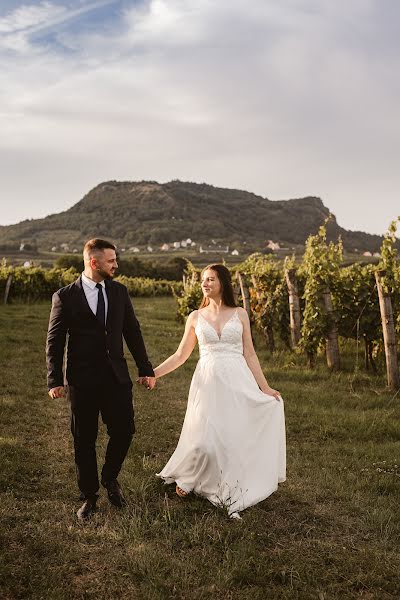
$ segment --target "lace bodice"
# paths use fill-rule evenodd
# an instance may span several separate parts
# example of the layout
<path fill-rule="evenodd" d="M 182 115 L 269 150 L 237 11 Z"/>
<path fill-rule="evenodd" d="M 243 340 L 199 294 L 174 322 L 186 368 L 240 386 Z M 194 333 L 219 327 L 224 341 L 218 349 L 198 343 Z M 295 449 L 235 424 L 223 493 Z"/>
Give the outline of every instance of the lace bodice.
<path fill-rule="evenodd" d="M 211 355 L 231 355 L 238 354 L 243 355 L 243 344 L 242 339 L 243 327 L 238 315 L 237 309 L 224 325 L 220 337 L 216 330 L 198 310 L 198 318 L 195 330 L 198 341 L 200 354 L 200 358 Z"/>

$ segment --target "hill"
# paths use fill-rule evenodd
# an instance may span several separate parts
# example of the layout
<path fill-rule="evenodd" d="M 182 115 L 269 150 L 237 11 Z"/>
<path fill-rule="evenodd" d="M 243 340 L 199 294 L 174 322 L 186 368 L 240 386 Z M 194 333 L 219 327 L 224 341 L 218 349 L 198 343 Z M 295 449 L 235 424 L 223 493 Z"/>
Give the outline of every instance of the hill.
<path fill-rule="evenodd" d="M 228 244 L 232 247 L 262 248 L 269 239 L 280 242 L 284 246 L 302 245 L 310 233 L 315 233 L 330 212 L 319 197 L 309 197 L 275 201 L 244 191 L 175 180 L 164 184 L 151 181 L 131 182 L 110 181 L 99 184 L 68 210 L 42 219 L 26 220 L 14 225 L 0 226 L 0 249 L 16 247 L 22 242 L 46 251 L 64 242 L 71 248 L 75 246 L 80 249 L 84 241 L 92 237 L 105 237 L 111 239 L 120 247 L 151 245 L 155 246 L 180 240 L 190 238 L 198 244 L 210 244 L 212 239 L 219 244 Z M 382 241 L 382 237 L 357 231 L 348 231 L 339 226 L 334 216 L 328 227 L 328 237 L 335 240 L 341 234 L 346 251 L 363 250 L 378 251 Z"/>

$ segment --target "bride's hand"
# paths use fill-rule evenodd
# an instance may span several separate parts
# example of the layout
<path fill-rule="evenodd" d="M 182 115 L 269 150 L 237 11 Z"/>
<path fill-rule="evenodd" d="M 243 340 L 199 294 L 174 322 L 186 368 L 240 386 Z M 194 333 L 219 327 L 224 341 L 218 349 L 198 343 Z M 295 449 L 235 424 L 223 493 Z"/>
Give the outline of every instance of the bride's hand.
<path fill-rule="evenodd" d="M 147 376 L 137 377 L 136 381 L 139 385 L 143 385 L 149 390 L 153 390 L 156 385 L 156 379 L 155 377 Z"/>
<path fill-rule="evenodd" d="M 281 396 L 280 392 L 272 388 L 268 387 L 268 388 L 262 390 L 263 392 L 264 393 L 270 396 L 276 397 L 274 398 L 279 401 L 282 399 Z"/>

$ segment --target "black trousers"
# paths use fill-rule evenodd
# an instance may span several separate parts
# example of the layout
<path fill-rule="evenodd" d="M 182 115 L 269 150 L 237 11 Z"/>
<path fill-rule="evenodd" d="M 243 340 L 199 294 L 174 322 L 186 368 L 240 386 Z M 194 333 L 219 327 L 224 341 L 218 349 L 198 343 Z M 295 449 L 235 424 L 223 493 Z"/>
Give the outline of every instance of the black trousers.
<path fill-rule="evenodd" d="M 101 473 L 101 482 L 106 483 L 117 478 L 127 453 L 135 430 L 134 423 L 134 413 L 132 399 L 132 384 L 124 385 L 116 383 L 111 374 L 109 380 L 101 385 L 96 385 L 85 387 L 68 386 L 68 395 L 71 406 L 71 431 L 74 439 L 75 461 L 78 484 L 82 499 L 93 497 L 99 491 L 99 483 L 96 450 L 99 414 L 107 428 L 109 439 L 106 451 L 105 460 Z"/>

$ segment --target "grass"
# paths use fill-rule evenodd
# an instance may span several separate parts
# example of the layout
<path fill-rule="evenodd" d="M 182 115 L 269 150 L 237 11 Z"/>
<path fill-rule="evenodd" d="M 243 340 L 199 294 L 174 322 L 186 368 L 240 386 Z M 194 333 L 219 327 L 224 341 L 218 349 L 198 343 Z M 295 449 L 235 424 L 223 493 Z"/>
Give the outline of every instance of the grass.
<path fill-rule="evenodd" d="M 176 445 L 185 411 L 187 395 L 196 355 L 179 370 L 159 382 L 158 389 L 151 393 L 143 388 L 135 390 L 137 432 L 120 478 L 129 502 L 123 513 L 112 508 L 102 493 L 99 511 L 89 523 L 78 523 L 74 514 L 80 504 L 76 487 L 68 407 L 65 400 L 52 401 L 46 396 L 44 351 L 49 305 L 40 304 L 0 307 L 1 493 L 1 562 L 2 598 L 57 599 L 204 599 L 283 599 L 320 600 L 360 598 L 382 600 L 400 597 L 399 519 L 400 455 L 399 410 L 400 397 L 386 392 L 384 374 L 373 376 L 354 371 L 354 352 L 351 346 L 344 347 L 344 370 L 338 374 L 329 374 L 321 359 L 314 372 L 305 368 L 300 357 L 278 352 L 273 361 L 257 339 L 257 349 L 270 383 L 282 392 L 285 402 L 288 450 L 288 479 L 272 497 L 243 513 L 243 522 L 232 521 L 206 501 L 197 497 L 182 501 L 153 475 L 163 467 Z M 183 327 L 175 322 L 175 302 L 170 298 L 138 299 L 135 303 L 152 363 L 156 364 L 176 349 Z M 101 427 L 99 455 L 103 454 L 106 438 Z"/>

